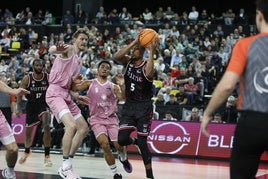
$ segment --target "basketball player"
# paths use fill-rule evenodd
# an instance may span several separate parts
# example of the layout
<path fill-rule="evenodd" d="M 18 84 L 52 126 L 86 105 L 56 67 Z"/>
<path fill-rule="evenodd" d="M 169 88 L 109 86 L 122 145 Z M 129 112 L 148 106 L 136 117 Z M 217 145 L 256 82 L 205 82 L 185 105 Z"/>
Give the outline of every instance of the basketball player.
<path fill-rule="evenodd" d="M 257 172 L 261 156 L 268 148 L 268 107 L 267 103 L 268 99 L 267 82 L 268 50 L 268 0 L 256 0 L 256 24 L 259 34 L 241 39 L 235 44 L 229 64 L 224 75 L 218 84 L 206 109 L 204 112 L 204 116 L 201 125 L 202 132 L 209 137 L 208 123 L 211 121 L 213 112 L 226 100 L 235 87 L 238 82 L 240 82 L 238 105 L 241 115 L 236 126 L 230 162 L 230 179 L 254 179 Z"/>
<path fill-rule="evenodd" d="M 151 99 L 153 95 L 153 83 L 154 69 L 153 56 L 155 52 L 156 42 L 151 43 L 148 47 L 149 49 L 149 59 L 143 59 L 145 48 L 139 45 L 138 37 L 124 48 L 118 51 L 114 56 L 115 60 L 124 65 L 125 69 L 124 76 L 126 101 L 123 107 L 122 112 L 122 118 L 120 118 L 120 127 L 118 137 L 118 143 L 123 146 L 126 146 L 132 144 L 136 144 L 140 150 L 146 171 L 146 177 L 153 179 L 152 164 L 152 157 L 147 145 L 147 137 L 150 131 L 151 122 L 153 113 L 153 107 Z M 130 138 L 130 134 L 137 128 L 137 139 Z M 131 56 L 127 56 L 131 50 L 132 50 Z"/>
<path fill-rule="evenodd" d="M 32 136 L 32 132 L 34 127 L 42 122 L 42 128 L 44 132 L 43 139 L 45 150 L 44 167 L 51 167 L 52 163 L 50 159 L 50 143 L 51 139 L 50 128 L 50 114 L 46 103 L 45 98 L 46 91 L 48 87 L 48 74 L 43 71 L 43 65 L 41 59 L 34 59 L 32 67 L 34 72 L 25 75 L 20 84 L 20 87 L 29 91 L 30 91 L 30 94 L 26 95 L 27 100 L 26 109 L 26 126 L 25 144 L 24 142 L 25 150 L 23 156 L 19 159 L 19 163 L 22 164 L 25 162 L 30 153 L 30 149 L 33 140 Z M 22 95 L 17 100 L 17 114 L 20 118 L 22 112 L 21 109 Z"/>
<path fill-rule="evenodd" d="M 16 164 L 18 153 L 18 147 L 12 130 L 1 110 L 0 111 L 0 140 L 7 150 L 5 157 L 7 164 L 8 167 L 3 170 L 2 173 L 3 178 L 8 178 L 15 179 L 16 177 L 14 170 L 14 168 Z M 30 92 L 22 88 L 14 89 L 11 88 L 1 81 L 0 82 L 0 91 L 11 94 L 12 95 L 18 95 L 29 94 Z"/>
<path fill-rule="evenodd" d="M 113 143 L 119 154 L 119 159 L 123 165 L 126 172 L 131 173 L 132 171 L 132 167 L 127 158 L 126 148 L 119 145 L 117 141 L 118 138 L 119 120 L 116 113 L 117 109 L 117 105 L 118 99 L 120 100 L 124 98 L 124 96 L 119 86 L 107 80 L 112 67 L 111 64 L 107 61 L 102 60 L 98 65 L 98 77 L 92 80 L 87 80 L 78 85 L 74 86 L 74 90 L 82 91 L 88 88 L 87 95 L 89 99 L 89 107 L 90 115 L 89 122 L 98 142 L 103 149 L 105 159 L 110 168 L 114 175 L 114 179 L 121 179 L 122 175 L 118 173 L 116 164 L 115 163 L 115 159 L 111 150 L 109 142 L 109 138 Z M 119 85 L 124 85 L 123 81 Z"/>
<path fill-rule="evenodd" d="M 73 158 L 77 150 L 81 144 L 89 130 L 88 125 L 86 121 L 82 116 L 81 111 L 77 105 L 73 100 L 72 97 L 79 102 L 83 102 L 82 97 L 74 93 L 70 92 L 72 82 L 80 73 L 82 66 L 82 61 L 79 54 L 87 49 L 88 40 L 89 36 L 89 31 L 87 27 L 83 28 L 80 28 L 73 34 L 72 39 L 73 44 L 60 44 L 57 46 L 51 46 L 48 53 L 54 54 L 54 53 L 58 54 L 54 62 L 50 72 L 49 82 L 49 86 L 47 90 L 46 97 L 46 101 L 58 122 L 62 122 L 65 127 L 65 132 L 62 140 L 63 156 L 63 161 L 61 166 L 58 171 L 59 175 L 63 178 L 80 178 L 80 176 L 73 170 L 72 163 Z"/>

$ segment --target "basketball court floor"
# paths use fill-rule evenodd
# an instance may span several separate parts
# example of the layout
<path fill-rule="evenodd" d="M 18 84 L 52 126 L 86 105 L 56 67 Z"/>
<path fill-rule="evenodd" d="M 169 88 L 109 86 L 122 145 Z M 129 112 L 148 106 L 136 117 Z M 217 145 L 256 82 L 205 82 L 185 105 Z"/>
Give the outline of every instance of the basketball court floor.
<path fill-rule="evenodd" d="M 209 160 L 199 159 L 177 158 L 153 156 L 153 167 L 155 179 L 225 179 L 229 179 L 229 171 L 228 162 L 226 161 Z M 42 151 L 35 151 L 31 153 L 25 164 L 19 164 L 18 161 L 15 168 L 17 177 L 17 179 L 59 179 L 61 178 L 57 173 L 58 168 L 61 166 L 62 156 L 60 152 L 52 152 L 51 157 L 53 163 L 53 167 L 43 167 L 43 161 L 44 155 Z M 112 179 L 113 177 L 104 159 L 101 155 L 97 156 L 85 156 L 82 154 L 75 155 L 73 166 L 75 171 L 84 179 Z M 133 166 L 133 172 L 129 174 L 125 172 L 119 160 L 116 160 L 118 168 L 124 179 L 146 179 L 143 163 L 139 155 L 133 154 L 129 154 L 129 159 Z M 262 163 L 258 172 L 257 179 L 268 179 L 268 164 Z M 0 170 L 6 167 L 5 158 L 5 150 L 0 150 Z M 19 157 L 24 153 L 20 150 Z"/>

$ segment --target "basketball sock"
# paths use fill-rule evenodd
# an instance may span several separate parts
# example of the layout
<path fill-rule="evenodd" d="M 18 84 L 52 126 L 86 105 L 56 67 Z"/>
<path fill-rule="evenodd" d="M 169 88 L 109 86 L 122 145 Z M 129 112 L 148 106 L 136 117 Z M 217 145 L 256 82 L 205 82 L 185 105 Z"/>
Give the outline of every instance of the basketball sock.
<path fill-rule="evenodd" d="M 63 170 L 67 170 L 69 167 L 70 169 L 69 158 L 70 157 L 63 156 L 63 160 L 62 167 Z"/>
<path fill-rule="evenodd" d="M 155 178 L 153 176 L 152 169 L 146 169 L 146 177 L 151 179 Z"/>
<path fill-rule="evenodd" d="M 72 166 L 72 164 L 74 156 L 72 155 L 70 155 L 69 158 L 70 165 Z"/>
<path fill-rule="evenodd" d="M 7 167 L 7 174 L 11 176 L 11 174 L 12 176 L 14 172 L 14 168 L 12 167 Z"/>
<path fill-rule="evenodd" d="M 45 156 L 49 156 L 50 154 L 50 147 L 45 147 Z"/>
<path fill-rule="evenodd" d="M 123 148 L 123 151 L 118 151 L 118 153 L 120 157 L 121 161 L 123 161 L 127 160 L 127 153 L 125 145 Z"/>
<path fill-rule="evenodd" d="M 30 148 L 25 148 L 25 153 L 29 154 L 30 152 Z"/>
<path fill-rule="evenodd" d="M 109 166 L 111 171 L 113 172 L 111 173 L 115 173 L 113 174 L 117 173 L 117 166 L 114 164 Z"/>

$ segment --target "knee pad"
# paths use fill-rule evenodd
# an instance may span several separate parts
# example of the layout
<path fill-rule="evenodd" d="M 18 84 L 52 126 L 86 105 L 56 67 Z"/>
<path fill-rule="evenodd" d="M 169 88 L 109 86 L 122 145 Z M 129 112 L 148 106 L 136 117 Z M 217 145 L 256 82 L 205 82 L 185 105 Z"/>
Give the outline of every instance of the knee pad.
<path fill-rule="evenodd" d="M 131 140 L 130 135 L 132 131 L 125 130 L 121 130 L 120 132 L 119 130 L 118 137 L 118 141 L 119 145 L 124 146 L 126 146 L 132 144 L 132 138 Z"/>

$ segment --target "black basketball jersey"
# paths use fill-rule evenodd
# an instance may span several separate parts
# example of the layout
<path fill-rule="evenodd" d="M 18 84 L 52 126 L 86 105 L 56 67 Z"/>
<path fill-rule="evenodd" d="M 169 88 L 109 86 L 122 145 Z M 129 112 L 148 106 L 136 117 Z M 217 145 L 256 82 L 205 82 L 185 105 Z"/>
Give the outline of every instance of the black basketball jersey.
<path fill-rule="evenodd" d="M 141 65 L 137 66 L 134 66 L 131 59 L 129 63 L 127 64 L 125 74 L 124 72 L 124 76 L 126 91 L 126 98 L 127 100 L 142 101 L 150 101 L 153 95 L 152 80 L 148 79 L 145 75 L 144 73 L 144 69 L 146 65 L 147 61 L 143 61 Z"/>
<path fill-rule="evenodd" d="M 28 103 L 37 103 L 41 105 L 46 104 L 45 100 L 46 92 L 47 89 L 49 84 L 48 81 L 48 74 L 44 72 L 43 73 L 43 78 L 39 80 L 34 79 L 33 74 L 34 73 L 30 73 L 28 74 L 29 78 L 29 82 L 27 88 L 30 92 L 30 94 L 27 94 L 26 97 L 28 101 Z"/>

